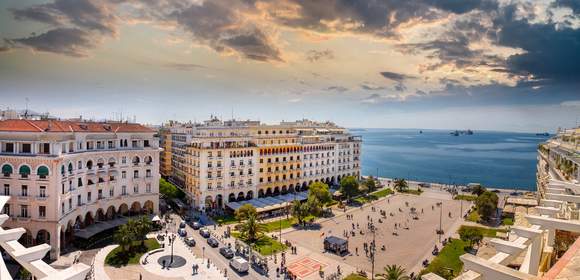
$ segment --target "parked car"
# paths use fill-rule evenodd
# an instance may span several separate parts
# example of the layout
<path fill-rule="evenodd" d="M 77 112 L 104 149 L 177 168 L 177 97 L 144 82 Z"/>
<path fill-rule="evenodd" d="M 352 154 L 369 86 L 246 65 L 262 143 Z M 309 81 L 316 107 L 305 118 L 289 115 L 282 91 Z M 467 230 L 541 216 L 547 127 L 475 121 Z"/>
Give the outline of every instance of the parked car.
<path fill-rule="evenodd" d="M 215 248 L 219 246 L 219 244 L 217 240 L 211 237 L 207 239 L 207 243 L 212 247 Z"/>
<path fill-rule="evenodd" d="M 227 247 L 223 247 L 219 249 L 220 254 L 224 256 L 225 258 L 230 259 L 234 257 L 234 251 Z"/>
<path fill-rule="evenodd" d="M 179 228 L 178 230 L 178 234 L 182 237 L 188 236 L 187 235 L 187 230 L 186 232 L 185 228 Z"/>
<path fill-rule="evenodd" d="M 201 228 L 202 227 L 201 223 L 197 222 L 193 222 L 191 226 L 192 226 L 193 229 L 197 230 Z"/>
<path fill-rule="evenodd" d="M 181 228 L 185 228 L 186 226 L 186 222 L 185 221 L 181 221 L 179 226 L 180 230 Z"/>
<path fill-rule="evenodd" d="M 243 273 L 247 273 L 249 269 L 249 265 L 248 261 L 239 256 L 235 256 L 235 257 L 231 259 L 229 263 L 232 268 L 237 272 L 241 274 Z"/>
<path fill-rule="evenodd" d="M 185 238 L 184 242 L 189 246 L 192 247 L 196 245 L 196 242 L 194 238 L 192 237 L 187 237 L 189 238 Z"/>
<path fill-rule="evenodd" d="M 199 230 L 200 235 L 205 238 L 209 238 L 210 237 L 210 233 L 209 230 L 208 230 L 204 228 L 203 228 Z"/>

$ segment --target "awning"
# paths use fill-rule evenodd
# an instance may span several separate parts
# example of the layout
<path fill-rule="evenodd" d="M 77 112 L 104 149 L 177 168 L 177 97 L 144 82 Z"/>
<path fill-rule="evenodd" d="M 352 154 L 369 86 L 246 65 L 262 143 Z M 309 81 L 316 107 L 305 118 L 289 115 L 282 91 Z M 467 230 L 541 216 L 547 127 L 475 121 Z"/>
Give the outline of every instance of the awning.
<path fill-rule="evenodd" d="M 283 195 L 270 197 L 256 198 L 250 200 L 233 202 L 226 203 L 227 207 L 235 211 L 240 207 L 245 204 L 250 204 L 255 207 L 258 212 L 270 211 L 286 207 L 286 204 L 295 200 L 301 201 L 306 200 L 308 195 L 307 191 L 296 193 L 291 193 Z"/>
<path fill-rule="evenodd" d="M 159 216 L 157 215 L 155 215 L 152 219 L 151 221 L 153 222 L 157 222 L 161 220 Z"/>

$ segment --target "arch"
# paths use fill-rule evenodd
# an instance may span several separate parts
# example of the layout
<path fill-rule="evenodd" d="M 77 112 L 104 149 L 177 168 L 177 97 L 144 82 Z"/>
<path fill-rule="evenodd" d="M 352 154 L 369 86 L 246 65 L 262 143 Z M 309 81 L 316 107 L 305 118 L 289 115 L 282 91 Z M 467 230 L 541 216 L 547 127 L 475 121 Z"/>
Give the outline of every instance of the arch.
<path fill-rule="evenodd" d="M 100 222 L 100 221 L 104 221 L 106 220 L 106 216 L 104 210 L 101 208 L 99 208 L 96 212 L 96 220 Z"/>
<path fill-rule="evenodd" d="M 151 156 L 146 156 L 144 159 L 145 164 L 150 165 L 152 162 L 153 161 Z"/>
<path fill-rule="evenodd" d="M 28 248 L 34 246 L 34 240 L 32 234 L 29 229 L 26 229 L 25 233 L 17 240 L 25 247 Z"/>
<path fill-rule="evenodd" d="M 132 162 L 134 165 L 138 165 L 140 162 L 140 158 L 138 156 L 134 156 L 132 160 Z"/>
<path fill-rule="evenodd" d="M 2 173 L 4 176 L 8 176 L 13 173 L 13 168 L 11 164 L 7 163 L 5 163 L 2 167 Z"/>
<path fill-rule="evenodd" d="M 143 212 L 147 214 L 152 214 L 154 211 L 154 204 L 151 200 L 148 200 L 144 203 L 143 208 Z"/>
<path fill-rule="evenodd" d="M 267 187 L 266 194 L 264 195 L 268 196 L 272 196 L 272 189 L 270 186 L 268 189 Z"/>
<path fill-rule="evenodd" d="M 239 192 L 238 194 L 237 201 L 242 201 L 246 198 L 245 197 L 243 192 Z"/>
<path fill-rule="evenodd" d="M 116 211 L 114 206 L 112 205 L 108 207 L 106 213 L 106 218 L 109 220 L 114 219 L 116 215 Z"/>
<path fill-rule="evenodd" d="M 235 202 L 236 200 L 236 195 L 234 193 L 230 193 L 228 197 L 228 202 Z"/>
<path fill-rule="evenodd" d="M 45 243 L 50 245 L 50 233 L 46 230 L 42 229 L 38 231 L 36 235 L 36 239 L 35 241 L 36 245 L 44 244 Z"/>
<path fill-rule="evenodd" d="M 216 207 L 221 209 L 222 207 L 223 209 L 223 198 L 221 194 L 220 194 L 216 196 Z"/>
<path fill-rule="evenodd" d="M 289 191 L 288 190 L 287 186 L 284 185 L 281 190 L 282 195 L 283 194 L 285 194 Z"/>
<path fill-rule="evenodd" d="M 83 220 L 81 215 L 78 215 L 75 220 L 75 222 L 72 227 L 74 228 L 72 229 L 79 229 L 84 228 Z"/>
<path fill-rule="evenodd" d="M 278 186 L 274 188 L 273 195 L 276 196 L 280 194 L 280 186 L 279 188 Z"/>
<path fill-rule="evenodd" d="M 127 204 L 126 203 L 122 203 L 119 207 L 118 209 L 118 213 L 124 216 L 128 215 L 129 211 L 129 208 Z"/>
<path fill-rule="evenodd" d="M 69 173 L 72 173 L 74 168 L 72 163 L 70 161 L 67 166 L 67 169 Z"/>
<path fill-rule="evenodd" d="M 83 221 L 85 227 L 89 226 L 93 224 L 94 224 L 94 218 L 92 213 L 91 212 L 87 212 L 85 215 L 84 223 Z"/>
<path fill-rule="evenodd" d="M 108 163 L 110 167 L 114 167 L 117 161 L 116 160 L 114 157 L 110 157 L 108 160 Z"/>
<path fill-rule="evenodd" d="M 253 191 L 251 190 L 247 192 L 246 196 L 246 200 L 250 200 L 253 199 Z"/>
<path fill-rule="evenodd" d="M 141 205 L 139 201 L 136 201 L 132 203 L 131 206 L 129 213 L 131 215 L 139 214 L 141 210 Z"/>
<path fill-rule="evenodd" d="M 49 176 L 49 168 L 44 165 L 42 165 L 37 168 L 37 175 L 41 177 L 44 177 Z"/>
<path fill-rule="evenodd" d="M 30 167 L 28 165 L 24 164 L 19 167 L 19 174 L 24 177 L 28 177 L 26 176 L 30 175 L 31 171 Z"/>
<path fill-rule="evenodd" d="M 213 199 L 211 196 L 207 196 L 205 199 L 205 208 L 208 209 L 212 209 L 214 204 Z"/>
<path fill-rule="evenodd" d="M 93 162 L 92 160 L 88 160 L 86 163 L 87 170 L 88 168 L 89 170 L 93 168 Z"/>

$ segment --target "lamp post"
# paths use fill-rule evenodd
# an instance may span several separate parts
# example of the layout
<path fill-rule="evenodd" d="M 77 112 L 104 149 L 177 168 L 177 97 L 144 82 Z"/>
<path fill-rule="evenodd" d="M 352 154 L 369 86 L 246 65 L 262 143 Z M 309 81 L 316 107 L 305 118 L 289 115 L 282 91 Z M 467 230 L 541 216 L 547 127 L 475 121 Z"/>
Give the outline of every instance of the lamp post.
<path fill-rule="evenodd" d="M 205 246 L 203 246 L 202 249 L 202 260 L 204 260 L 204 258 Z"/>
<path fill-rule="evenodd" d="M 373 235 L 373 239 L 372 243 L 370 247 L 371 260 L 372 264 L 371 276 L 371 280 L 374 280 L 375 262 L 376 244 L 376 238 L 374 222 L 370 224 L 370 228 Z"/>
<path fill-rule="evenodd" d="M 171 253 L 170 266 L 173 262 L 174 252 L 174 242 L 176 238 L 176 236 L 177 235 L 173 234 L 168 238 L 171 248 Z"/>

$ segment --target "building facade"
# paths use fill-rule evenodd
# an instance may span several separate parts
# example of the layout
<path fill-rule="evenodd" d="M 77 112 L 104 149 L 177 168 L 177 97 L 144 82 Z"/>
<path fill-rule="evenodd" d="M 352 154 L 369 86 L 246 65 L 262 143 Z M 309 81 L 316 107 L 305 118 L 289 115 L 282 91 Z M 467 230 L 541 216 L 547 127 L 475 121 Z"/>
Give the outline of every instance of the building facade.
<path fill-rule="evenodd" d="M 216 118 L 200 123 L 177 124 L 170 128 L 172 141 L 172 181 L 181 186 L 187 191 L 192 206 L 202 210 L 223 209 L 228 202 L 236 202 L 264 197 L 276 196 L 305 190 L 312 182 L 321 181 L 335 186 L 344 176 L 353 176 L 360 177 L 360 158 L 361 138 L 350 134 L 346 129 L 329 122 L 322 123 L 305 120 L 269 125 L 254 121 L 222 121 Z"/>
<path fill-rule="evenodd" d="M 45 243 L 51 246 L 50 257 L 54 259 L 73 242 L 76 234 L 83 231 L 97 222 L 111 221 L 131 214 L 154 213 L 158 211 L 159 167 L 159 144 L 154 131 L 141 125 L 132 123 L 105 123 L 47 120 L 32 120 L 13 119 L 0 121 L 0 164 L 1 168 L 0 181 L 0 194 L 11 197 L 1 211 L 11 218 L 3 224 L 10 228 L 21 227 L 26 229 L 26 233 L 20 238 L 25 247 Z"/>

